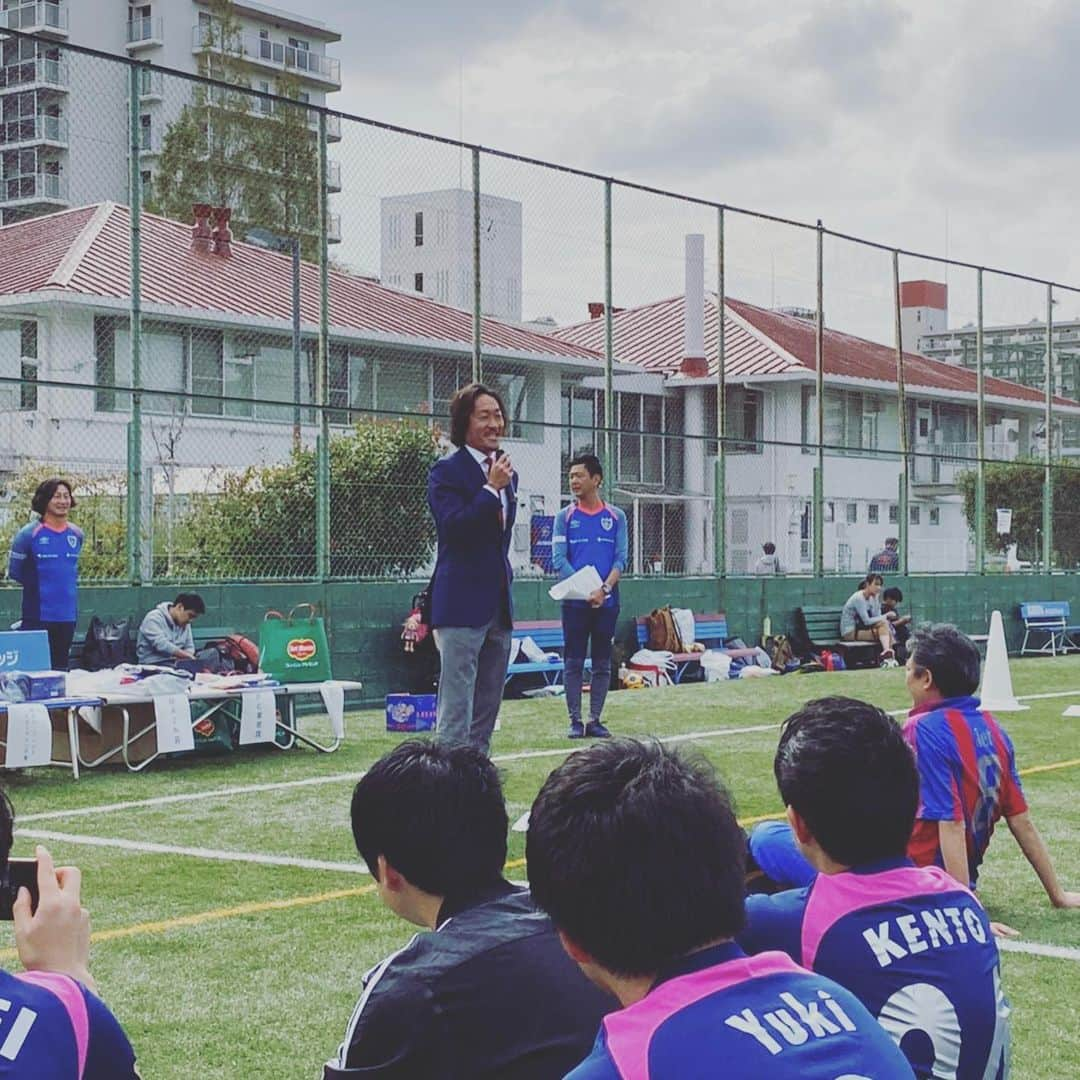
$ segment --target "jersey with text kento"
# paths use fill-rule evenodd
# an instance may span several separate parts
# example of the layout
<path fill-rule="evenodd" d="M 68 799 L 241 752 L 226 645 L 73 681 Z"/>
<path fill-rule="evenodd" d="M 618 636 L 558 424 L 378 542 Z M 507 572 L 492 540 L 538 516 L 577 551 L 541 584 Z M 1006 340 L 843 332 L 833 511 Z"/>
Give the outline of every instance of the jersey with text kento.
<path fill-rule="evenodd" d="M 908 859 L 888 860 L 836 874 L 821 874 L 806 888 L 747 899 L 747 925 L 739 940 L 750 951 L 781 949 L 806 967 L 837 981 L 853 993 L 897 1042 L 920 1080 L 1003 1080 L 1008 1074 L 1009 1006 L 1002 992 L 998 952 L 985 911 L 971 892 L 938 867 L 914 867 Z"/>

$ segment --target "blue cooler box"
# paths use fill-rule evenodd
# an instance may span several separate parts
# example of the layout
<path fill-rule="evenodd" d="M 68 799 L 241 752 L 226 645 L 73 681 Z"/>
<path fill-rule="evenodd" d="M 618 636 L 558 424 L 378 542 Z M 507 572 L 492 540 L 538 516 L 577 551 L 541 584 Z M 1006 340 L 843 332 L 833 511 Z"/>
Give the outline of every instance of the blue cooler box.
<path fill-rule="evenodd" d="M 436 722 L 436 694 L 417 695 L 403 694 L 390 694 L 386 696 L 386 731 L 413 733 L 434 730 Z"/>

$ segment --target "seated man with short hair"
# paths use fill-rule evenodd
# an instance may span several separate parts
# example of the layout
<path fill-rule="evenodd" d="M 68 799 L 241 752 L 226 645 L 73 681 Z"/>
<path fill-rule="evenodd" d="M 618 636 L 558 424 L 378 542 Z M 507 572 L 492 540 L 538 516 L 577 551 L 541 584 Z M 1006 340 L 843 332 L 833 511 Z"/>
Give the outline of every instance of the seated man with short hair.
<path fill-rule="evenodd" d="M 1009 1043 L 1008 1006 L 1001 992 L 999 956 L 986 913 L 968 889 L 938 867 L 916 867 L 905 855 L 919 800 L 919 782 L 914 760 L 898 726 L 881 709 L 849 698 L 825 698 L 810 702 L 785 721 L 773 768 L 793 833 L 808 861 L 820 872 L 807 888 L 746 898 L 747 925 L 738 940 L 749 953 L 780 948 L 797 962 L 849 988 L 897 1041 L 919 1077 L 958 1080 L 995 1080 L 1006 1075 Z"/>
<path fill-rule="evenodd" d="M 527 840 L 527 870 L 536 901 L 554 920 L 567 951 L 597 985 L 615 994 L 624 1007 L 605 1018 L 592 1053 L 567 1080 L 750 1078 L 828 1080 L 849 1076 L 910 1080 L 912 1072 L 900 1050 L 852 994 L 833 981 L 808 972 L 778 951 L 749 958 L 733 940 L 744 924 L 744 838 L 724 790 L 705 762 L 686 758 L 654 741 L 617 739 L 571 755 L 547 780 L 532 807 Z"/>
<path fill-rule="evenodd" d="M 205 612 L 205 604 L 201 596 L 195 593 L 180 593 L 172 603 L 162 602 L 145 615 L 139 627 L 136 648 L 137 661 L 141 664 L 173 666 L 179 661 L 194 661 L 195 649 L 191 623 Z"/>
<path fill-rule="evenodd" d="M 564 954 L 550 920 L 536 909 L 527 891 L 507 883 L 502 874 L 507 848 L 508 817 L 496 768 L 476 747 L 409 740 L 376 762 L 356 785 L 351 806 L 352 829 L 357 849 L 374 877 L 380 898 L 394 913 L 424 929 L 402 948 L 369 971 L 340 1049 L 323 1070 L 324 1080 L 361 1076 L 413 1080 L 432 1078 L 543 1080 L 562 1076 L 585 1056 L 602 1015 L 616 1004 L 591 985 Z"/>

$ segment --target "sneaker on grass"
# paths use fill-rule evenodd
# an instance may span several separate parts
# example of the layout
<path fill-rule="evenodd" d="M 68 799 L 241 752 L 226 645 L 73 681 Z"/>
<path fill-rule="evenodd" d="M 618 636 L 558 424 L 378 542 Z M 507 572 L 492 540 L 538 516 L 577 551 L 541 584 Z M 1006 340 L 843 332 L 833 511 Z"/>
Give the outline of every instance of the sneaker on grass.
<path fill-rule="evenodd" d="M 611 733 L 599 720 L 591 720 L 585 728 L 585 736 L 589 738 L 611 738 Z"/>
<path fill-rule="evenodd" d="M 585 737 L 585 728 L 581 721 L 571 721 L 567 733 L 567 738 L 572 739 L 581 739 Z"/>

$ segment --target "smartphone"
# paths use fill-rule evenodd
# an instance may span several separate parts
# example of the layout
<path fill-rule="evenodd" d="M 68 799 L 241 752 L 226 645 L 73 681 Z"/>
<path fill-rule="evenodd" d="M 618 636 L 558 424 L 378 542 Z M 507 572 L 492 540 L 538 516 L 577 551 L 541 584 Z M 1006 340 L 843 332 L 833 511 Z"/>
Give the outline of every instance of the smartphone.
<path fill-rule="evenodd" d="M 30 891 L 32 911 L 36 911 L 39 899 L 38 882 L 38 864 L 36 859 L 10 858 L 4 871 L 0 878 L 0 920 L 13 920 L 13 906 L 20 888 L 24 886 Z"/>

